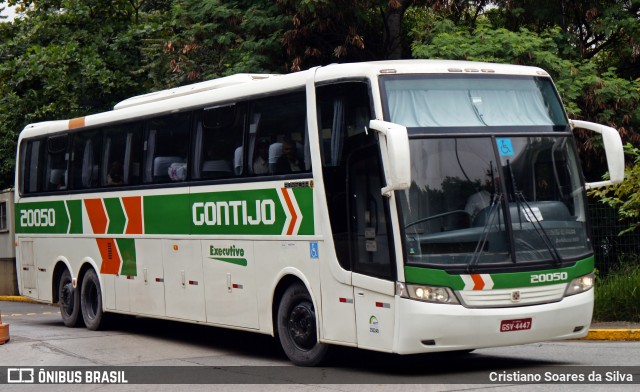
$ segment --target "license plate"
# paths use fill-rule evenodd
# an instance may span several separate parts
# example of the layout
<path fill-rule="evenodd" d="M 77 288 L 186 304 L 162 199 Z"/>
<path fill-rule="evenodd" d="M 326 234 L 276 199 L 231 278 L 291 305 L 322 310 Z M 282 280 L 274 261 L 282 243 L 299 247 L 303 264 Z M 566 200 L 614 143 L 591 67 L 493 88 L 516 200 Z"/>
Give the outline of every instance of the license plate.
<path fill-rule="evenodd" d="M 505 332 L 518 331 L 527 330 L 531 329 L 532 322 L 532 318 L 523 318 L 525 319 L 502 320 L 500 327 L 500 332 Z"/>

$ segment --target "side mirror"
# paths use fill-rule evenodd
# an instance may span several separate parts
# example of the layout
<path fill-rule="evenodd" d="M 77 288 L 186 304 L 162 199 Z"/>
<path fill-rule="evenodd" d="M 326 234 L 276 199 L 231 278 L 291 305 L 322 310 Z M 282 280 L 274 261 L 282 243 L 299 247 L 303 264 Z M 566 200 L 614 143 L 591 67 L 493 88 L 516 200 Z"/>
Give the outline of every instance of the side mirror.
<path fill-rule="evenodd" d="M 381 143 L 381 150 L 383 157 L 385 177 L 387 185 L 381 190 L 383 195 L 390 196 L 391 192 L 395 190 L 399 190 L 408 189 L 411 184 L 411 175 L 410 154 L 408 133 L 406 127 L 400 125 L 379 120 L 371 120 L 369 124 L 369 128 L 378 132 L 384 136 L 386 143 Z"/>
<path fill-rule="evenodd" d="M 625 166 L 623 145 L 619 134 L 617 130 L 613 128 L 599 124 L 584 121 L 574 120 L 570 120 L 571 128 L 580 128 L 592 131 L 602 135 L 610 178 L 610 180 L 588 183 L 585 184 L 587 189 L 596 188 L 621 183 L 624 178 L 624 174 Z"/>

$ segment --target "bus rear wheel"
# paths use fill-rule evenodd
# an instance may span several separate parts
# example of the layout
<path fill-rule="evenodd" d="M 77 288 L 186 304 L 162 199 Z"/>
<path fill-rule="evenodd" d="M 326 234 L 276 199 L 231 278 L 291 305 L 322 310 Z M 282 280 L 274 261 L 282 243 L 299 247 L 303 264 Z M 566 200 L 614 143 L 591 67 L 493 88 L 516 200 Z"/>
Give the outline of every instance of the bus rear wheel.
<path fill-rule="evenodd" d="M 66 268 L 60 278 L 58 286 L 58 296 L 61 316 L 65 326 L 70 327 L 75 327 L 79 326 L 81 321 L 80 298 L 78 290 L 74 288 L 70 272 Z"/>
<path fill-rule="evenodd" d="M 328 345 L 317 341 L 317 330 L 316 315 L 310 295 L 303 284 L 298 283 L 289 287 L 285 292 L 279 304 L 277 319 L 277 330 L 280 343 L 286 355 L 297 366 L 315 366 L 319 364 L 325 359 L 328 349 Z"/>
<path fill-rule="evenodd" d="M 83 319 L 87 328 L 90 330 L 99 330 L 104 322 L 104 315 L 102 303 L 102 294 L 99 279 L 96 273 L 93 269 L 89 269 L 82 280 L 81 291 L 81 306 Z"/>

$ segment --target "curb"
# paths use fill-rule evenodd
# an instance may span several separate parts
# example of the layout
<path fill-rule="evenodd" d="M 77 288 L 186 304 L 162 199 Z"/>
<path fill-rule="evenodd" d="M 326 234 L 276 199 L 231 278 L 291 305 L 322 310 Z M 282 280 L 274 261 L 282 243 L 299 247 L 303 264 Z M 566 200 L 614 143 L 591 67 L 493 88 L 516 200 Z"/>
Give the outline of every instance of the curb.
<path fill-rule="evenodd" d="M 587 336 L 579 340 L 592 340 L 615 341 L 640 341 L 640 329 L 590 329 Z"/>
<path fill-rule="evenodd" d="M 26 297 L 20 296 L 0 296 L 0 301 L 16 302 L 35 303 L 33 304 L 41 303 Z"/>

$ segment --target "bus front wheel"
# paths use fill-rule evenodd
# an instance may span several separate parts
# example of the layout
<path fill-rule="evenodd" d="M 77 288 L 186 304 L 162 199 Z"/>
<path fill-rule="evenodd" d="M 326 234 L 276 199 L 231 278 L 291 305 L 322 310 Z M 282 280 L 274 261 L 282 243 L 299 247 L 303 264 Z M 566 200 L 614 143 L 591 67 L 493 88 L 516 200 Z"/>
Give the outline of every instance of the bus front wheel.
<path fill-rule="evenodd" d="M 81 313 L 80 306 L 79 291 L 75 288 L 73 286 L 71 275 L 69 271 L 65 269 L 60 278 L 58 286 L 58 294 L 61 317 L 65 326 L 70 327 L 74 327 L 79 326 L 81 319 L 80 315 Z"/>
<path fill-rule="evenodd" d="M 87 328 L 90 330 L 99 330 L 103 322 L 104 314 L 102 304 L 102 294 L 99 279 L 96 273 L 93 269 L 89 269 L 82 280 L 81 291 L 81 306 L 83 319 Z"/>
<path fill-rule="evenodd" d="M 304 285 L 297 282 L 286 290 L 278 307 L 277 324 L 278 335 L 282 348 L 289 359 L 298 366 L 315 366 L 321 363 L 328 351 L 328 345 L 317 341 L 317 333 L 316 313 L 310 296 Z"/>

